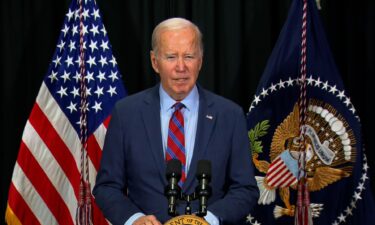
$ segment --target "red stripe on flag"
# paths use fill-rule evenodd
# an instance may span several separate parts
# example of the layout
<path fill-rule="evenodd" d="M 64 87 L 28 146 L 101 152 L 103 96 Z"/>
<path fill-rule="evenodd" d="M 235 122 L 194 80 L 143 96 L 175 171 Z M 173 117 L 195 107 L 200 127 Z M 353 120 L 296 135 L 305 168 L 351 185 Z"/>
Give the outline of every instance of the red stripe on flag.
<path fill-rule="evenodd" d="M 287 179 L 291 177 L 292 175 L 290 171 L 286 168 L 280 173 L 280 175 L 274 182 L 276 187 L 284 187 L 282 186 L 285 181 L 285 179 Z"/>
<path fill-rule="evenodd" d="M 87 150 L 89 157 L 93 164 L 97 172 L 99 170 L 101 155 L 102 157 L 102 151 L 96 139 L 95 135 L 92 134 L 88 139 L 87 144 Z"/>
<path fill-rule="evenodd" d="M 22 169 L 27 177 L 46 204 L 52 213 L 60 224 L 74 224 L 70 213 L 64 201 L 53 185 L 49 179 L 47 175 L 41 167 L 25 144 L 21 141 L 21 146 L 19 151 L 19 155 L 17 161 L 19 165 Z"/>
<path fill-rule="evenodd" d="M 278 158 L 273 162 L 272 162 L 268 171 L 267 174 L 271 174 L 272 173 L 280 166 L 280 162 L 282 162 L 280 157 Z"/>
<path fill-rule="evenodd" d="M 288 183 L 289 183 L 291 178 L 293 178 L 293 174 L 289 171 L 285 177 L 284 175 L 284 177 L 279 185 L 281 187 L 286 187 Z"/>
<path fill-rule="evenodd" d="M 9 191 L 8 202 L 9 206 L 17 217 L 21 222 L 25 222 L 25 224 L 32 225 L 40 225 L 40 223 L 32 211 L 18 191 L 15 187 L 13 183 L 11 183 L 10 186 Z"/>
<path fill-rule="evenodd" d="M 103 121 L 103 125 L 107 128 L 108 128 L 109 123 L 111 119 L 111 115 L 110 115 Z"/>
<path fill-rule="evenodd" d="M 41 110 L 38 104 L 34 104 L 34 106 L 29 119 L 30 122 L 33 126 L 36 131 L 49 149 L 51 153 L 59 164 L 71 183 L 74 189 L 75 194 L 78 200 L 79 192 L 80 173 L 78 170 L 76 162 L 72 154 L 69 149 L 53 127 L 48 119 Z M 72 132 L 76 132 L 73 129 Z"/>
<path fill-rule="evenodd" d="M 285 164 L 284 163 L 283 167 L 280 168 L 282 169 L 278 170 L 279 171 L 275 174 L 276 175 L 272 177 L 272 180 L 276 180 L 274 181 L 277 182 L 281 180 L 284 176 L 284 175 L 288 173 L 289 171 Z"/>
<path fill-rule="evenodd" d="M 269 180 L 272 179 L 273 179 L 273 177 L 277 176 L 277 175 L 280 171 L 281 170 L 286 168 L 285 164 L 282 161 L 276 165 L 272 166 L 272 168 L 269 168 L 271 169 L 267 172 L 267 176 Z"/>
<path fill-rule="evenodd" d="M 297 179 L 293 176 L 292 180 L 291 178 L 290 181 L 284 186 L 287 187 L 288 187 L 297 181 Z"/>

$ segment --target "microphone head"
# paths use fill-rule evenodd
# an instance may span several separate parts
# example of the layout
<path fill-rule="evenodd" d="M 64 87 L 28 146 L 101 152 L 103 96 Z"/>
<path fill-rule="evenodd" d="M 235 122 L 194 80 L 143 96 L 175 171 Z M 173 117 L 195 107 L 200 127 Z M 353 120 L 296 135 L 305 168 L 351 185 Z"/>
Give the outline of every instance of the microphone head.
<path fill-rule="evenodd" d="M 204 178 L 210 179 L 211 177 L 211 161 L 207 160 L 199 160 L 198 163 L 196 175 L 197 178 L 206 177 Z"/>
<path fill-rule="evenodd" d="M 182 166 L 181 162 L 177 159 L 172 159 L 167 162 L 167 164 L 166 175 L 168 180 L 170 177 L 174 177 L 178 178 L 178 181 L 181 177 L 182 173 Z"/>

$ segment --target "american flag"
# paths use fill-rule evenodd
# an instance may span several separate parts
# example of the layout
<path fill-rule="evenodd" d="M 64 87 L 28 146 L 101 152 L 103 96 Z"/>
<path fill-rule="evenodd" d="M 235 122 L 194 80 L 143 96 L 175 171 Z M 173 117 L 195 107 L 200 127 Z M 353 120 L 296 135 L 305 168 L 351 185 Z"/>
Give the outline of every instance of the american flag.
<path fill-rule="evenodd" d="M 87 145 L 86 150 L 88 154 L 89 180 L 92 189 L 94 185 L 96 174 L 99 166 L 106 129 L 110 119 L 111 111 L 115 103 L 126 95 L 115 57 L 112 55 L 111 46 L 97 6 L 94 0 L 79 1 L 73 0 L 65 19 L 53 58 L 42 84 L 34 105 L 25 127 L 9 191 L 6 219 L 8 224 L 76 224 L 77 205 L 78 203 L 81 172 L 81 135 L 80 131 L 81 101 L 80 84 L 83 77 L 86 85 L 87 102 L 85 107 L 87 116 Z M 99 210 L 93 202 L 92 218 L 93 224 L 108 224 Z M 80 69 L 81 64 L 85 66 L 85 72 L 82 77 Z M 80 60 L 80 55 L 84 50 L 84 61 Z"/>

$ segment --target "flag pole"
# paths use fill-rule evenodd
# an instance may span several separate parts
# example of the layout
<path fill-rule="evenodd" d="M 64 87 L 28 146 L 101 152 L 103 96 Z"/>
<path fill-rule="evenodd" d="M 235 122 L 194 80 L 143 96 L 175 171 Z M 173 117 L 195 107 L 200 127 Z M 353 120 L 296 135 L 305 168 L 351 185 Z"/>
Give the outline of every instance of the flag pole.
<path fill-rule="evenodd" d="M 84 35 L 83 31 L 84 27 L 83 16 L 83 5 L 82 0 L 79 0 L 79 18 L 80 24 L 79 29 L 80 41 L 79 45 L 80 47 L 79 58 L 80 80 L 80 99 L 81 97 L 80 106 L 80 136 L 81 148 L 80 167 L 81 171 L 80 175 L 80 179 L 79 196 L 77 209 L 76 220 L 77 225 L 92 225 L 91 206 L 91 190 L 89 180 L 89 162 L 87 150 L 87 114 L 88 110 L 87 95 L 87 87 L 85 81 L 85 76 L 86 72 L 85 63 L 84 39 Z"/>
<path fill-rule="evenodd" d="M 303 0 L 301 43 L 300 79 L 300 94 L 298 102 L 299 106 L 299 123 L 300 127 L 299 134 L 300 139 L 299 152 L 299 172 L 298 176 L 299 180 L 298 183 L 297 206 L 295 212 L 295 225 L 313 225 L 310 205 L 309 192 L 307 184 L 306 161 L 306 145 L 305 130 L 307 106 L 307 97 L 306 99 L 307 92 L 306 88 L 307 58 L 307 8 L 308 4 L 307 0 Z"/>

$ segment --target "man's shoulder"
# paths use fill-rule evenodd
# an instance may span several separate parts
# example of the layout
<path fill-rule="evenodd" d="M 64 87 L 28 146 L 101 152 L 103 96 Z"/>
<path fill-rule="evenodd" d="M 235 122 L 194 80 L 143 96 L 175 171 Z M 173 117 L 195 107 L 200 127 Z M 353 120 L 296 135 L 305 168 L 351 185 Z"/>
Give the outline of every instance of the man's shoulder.
<path fill-rule="evenodd" d="M 151 101 L 151 99 L 155 97 L 155 87 L 152 87 L 141 91 L 127 96 L 120 100 L 116 103 L 116 107 L 121 109 L 124 108 L 129 109 L 136 108 L 142 105 L 142 103 L 149 101 Z"/>
<path fill-rule="evenodd" d="M 227 98 L 220 95 L 214 93 L 206 89 L 201 88 L 203 89 L 201 89 L 205 97 L 208 104 L 212 105 L 215 107 L 217 107 L 223 110 L 238 111 L 243 111 L 241 107 L 238 104 L 231 100 Z"/>

